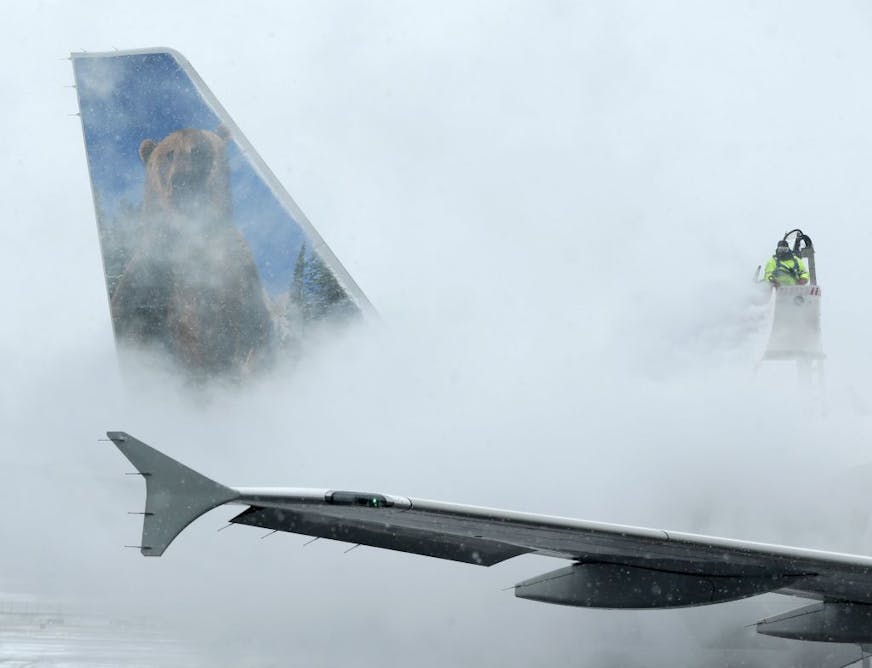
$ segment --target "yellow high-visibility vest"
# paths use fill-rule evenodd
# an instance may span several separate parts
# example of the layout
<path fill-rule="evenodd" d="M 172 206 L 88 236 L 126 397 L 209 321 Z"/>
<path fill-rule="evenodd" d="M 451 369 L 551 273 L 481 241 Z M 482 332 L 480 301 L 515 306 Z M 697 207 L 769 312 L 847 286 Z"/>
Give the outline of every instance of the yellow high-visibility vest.
<path fill-rule="evenodd" d="M 801 258 L 795 255 L 787 260 L 781 260 L 774 256 L 770 258 L 765 267 L 764 280 L 769 282 L 772 278 L 781 285 L 795 285 L 799 283 L 801 279 L 809 280 L 809 274 Z"/>

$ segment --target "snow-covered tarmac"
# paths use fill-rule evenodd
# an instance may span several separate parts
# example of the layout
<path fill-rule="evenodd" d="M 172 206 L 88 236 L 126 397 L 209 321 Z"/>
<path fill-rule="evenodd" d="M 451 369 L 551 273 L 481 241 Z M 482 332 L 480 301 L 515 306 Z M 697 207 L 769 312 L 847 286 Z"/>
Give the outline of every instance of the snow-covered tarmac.
<path fill-rule="evenodd" d="M 43 611 L 0 613 L 0 664 L 5 668 L 27 668 L 34 667 L 69 668 L 115 666 L 145 667 L 183 665 L 197 665 L 194 653 L 180 644 L 168 631 L 146 623 L 136 623 L 86 616 L 64 614 L 50 609 Z"/>

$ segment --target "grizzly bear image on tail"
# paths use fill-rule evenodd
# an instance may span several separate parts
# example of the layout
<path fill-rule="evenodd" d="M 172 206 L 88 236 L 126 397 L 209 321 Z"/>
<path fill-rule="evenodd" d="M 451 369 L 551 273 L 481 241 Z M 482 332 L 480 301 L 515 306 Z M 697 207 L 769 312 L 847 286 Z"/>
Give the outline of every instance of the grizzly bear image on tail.
<path fill-rule="evenodd" d="M 215 375 L 240 376 L 265 362 L 272 344 L 273 324 L 251 249 L 233 222 L 228 165 L 225 148 L 227 133 L 220 128 L 217 133 L 188 127 L 174 132 L 157 142 L 146 138 L 138 148 L 146 173 L 140 217 L 142 232 L 137 246 L 117 282 L 111 297 L 112 316 L 116 334 L 124 342 L 142 347 L 163 349 L 195 376 L 207 377 Z"/>

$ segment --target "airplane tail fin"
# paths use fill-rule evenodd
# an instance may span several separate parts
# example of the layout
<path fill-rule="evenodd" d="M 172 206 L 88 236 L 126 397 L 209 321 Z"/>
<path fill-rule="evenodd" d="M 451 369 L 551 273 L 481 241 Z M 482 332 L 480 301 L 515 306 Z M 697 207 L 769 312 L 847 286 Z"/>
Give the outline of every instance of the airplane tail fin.
<path fill-rule="evenodd" d="M 374 312 L 370 302 L 192 66 L 176 51 L 161 48 L 129 51 L 71 54 L 114 332 L 120 350 L 161 353 L 198 380 L 215 377 L 246 378 L 284 358 L 295 360 L 325 333 L 325 326 L 338 327 Z"/>
<path fill-rule="evenodd" d="M 208 511 L 238 498 L 239 494 L 233 489 L 220 484 L 189 468 L 124 432 L 106 432 L 109 438 L 145 479 L 147 492 L 142 534 L 141 553 L 145 556 L 160 556 L 179 533 L 193 521 Z"/>

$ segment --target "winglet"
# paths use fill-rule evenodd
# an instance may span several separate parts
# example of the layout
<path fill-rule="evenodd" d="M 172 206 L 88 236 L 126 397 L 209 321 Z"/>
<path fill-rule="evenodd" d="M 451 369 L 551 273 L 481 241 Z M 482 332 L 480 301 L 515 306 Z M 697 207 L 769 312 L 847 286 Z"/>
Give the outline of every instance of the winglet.
<path fill-rule="evenodd" d="M 179 533 L 193 521 L 211 509 L 239 498 L 237 491 L 216 482 L 187 467 L 126 433 L 113 431 L 106 434 L 144 478 L 147 491 L 141 547 L 141 553 L 146 556 L 160 556 Z"/>

